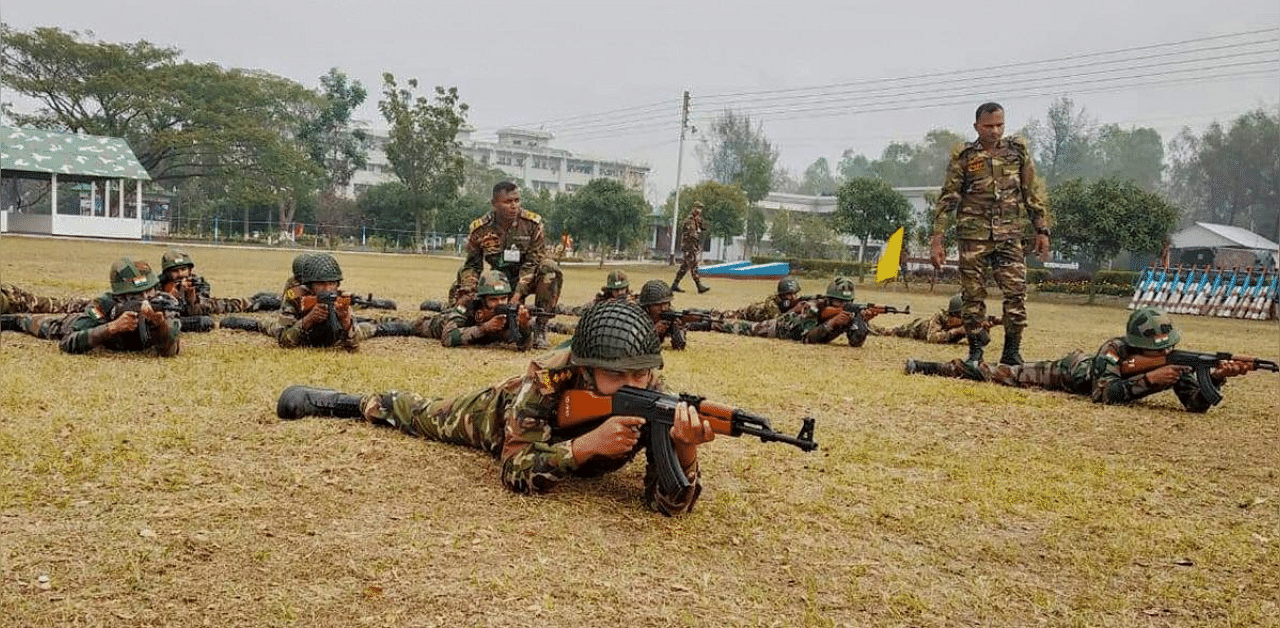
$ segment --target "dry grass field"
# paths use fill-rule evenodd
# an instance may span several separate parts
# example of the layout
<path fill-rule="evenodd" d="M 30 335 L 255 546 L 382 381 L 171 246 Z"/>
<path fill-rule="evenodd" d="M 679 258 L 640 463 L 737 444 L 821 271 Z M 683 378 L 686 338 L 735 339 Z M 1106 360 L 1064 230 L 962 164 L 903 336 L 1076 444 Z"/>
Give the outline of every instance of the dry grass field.
<path fill-rule="evenodd" d="M 692 334 L 687 352 L 667 352 L 667 387 L 737 404 L 773 419 L 776 428 L 794 433 L 804 415 L 817 417 L 818 452 L 745 439 L 719 438 L 702 450 L 705 491 L 694 514 L 676 519 L 649 513 L 641 503 L 642 465 L 599 480 L 569 482 L 544 497 L 517 496 L 500 485 L 496 463 L 480 452 L 419 440 L 352 420 L 277 421 L 273 403 L 285 385 L 303 383 L 361 392 L 400 388 L 441 396 L 468 390 L 522 370 L 530 356 L 500 349 L 447 349 L 418 338 L 374 338 L 354 354 L 323 350 L 282 350 L 264 335 L 220 330 L 184 336 L 181 356 L 63 355 L 54 343 L 11 332 L 0 337 L 0 626 L 628 626 L 1280 626 L 1280 377 L 1262 372 L 1228 382 L 1224 403 L 1204 415 L 1185 413 L 1170 392 L 1127 407 L 1106 407 L 1063 394 L 901 374 L 905 358 L 950 359 L 965 348 L 872 337 L 864 348 L 814 346 L 706 333 Z M 106 289 L 108 265 L 123 253 L 158 262 L 163 245 L 6 237 L 0 243 L 0 279 L 46 295 L 94 295 Z M 458 259 L 338 252 L 349 290 L 395 299 L 407 318 L 425 297 L 442 297 Z M 1033 298 L 1024 356 L 1049 359 L 1122 333 L 1126 309 Z M 294 251 L 186 246 L 217 296 L 242 296 L 282 286 Z M 1280 350 L 1276 323 L 1177 317 L 1185 348 L 1255 353 L 1275 360 Z M 711 293 L 677 295 L 676 307 L 738 306 L 768 294 L 774 282 L 710 280 Z M 859 286 L 859 299 L 905 305 L 924 315 L 946 304 L 949 287 L 880 288 Z M 566 268 L 565 302 L 584 303 L 602 282 L 606 271 L 590 266 Z M 627 266 L 634 285 L 674 274 L 669 266 Z M 823 289 L 826 280 L 802 279 L 806 293 Z"/>

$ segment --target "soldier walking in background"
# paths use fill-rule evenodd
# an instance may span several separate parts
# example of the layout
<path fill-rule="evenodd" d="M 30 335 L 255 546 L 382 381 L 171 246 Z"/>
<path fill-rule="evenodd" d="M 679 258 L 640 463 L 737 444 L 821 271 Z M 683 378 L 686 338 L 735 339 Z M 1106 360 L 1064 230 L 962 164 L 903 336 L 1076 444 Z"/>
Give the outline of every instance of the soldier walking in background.
<path fill-rule="evenodd" d="M 683 223 L 682 228 L 682 251 L 683 255 L 680 266 L 671 287 L 672 292 L 684 292 L 679 286 L 680 282 L 686 273 L 690 275 L 694 282 L 699 293 L 704 293 L 711 289 L 702 284 L 698 271 L 698 267 L 702 250 L 703 234 L 704 230 L 702 217 L 703 203 L 695 202 L 692 206 L 690 213 Z"/>
<path fill-rule="evenodd" d="M 1025 140 L 1019 137 L 1004 137 L 1005 113 L 1000 104 L 989 102 L 977 107 L 974 126 L 979 138 L 953 152 L 936 207 L 931 244 L 931 262 L 939 268 L 944 260 L 943 234 L 949 219 L 953 218 L 959 243 L 959 268 L 964 305 L 963 318 L 970 350 L 968 361 L 979 362 L 991 337 L 982 324 L 986 320 L 985 301 L 985 276 L 989 270 L 1003 294 L 1003 315 L 1005 338 L 1000 363 L 1011 365 L 1021 364 L 1020 345 L 1027 318 L 1025 306 L 1026 282 L 1026 256 L 1023 240 L 1034 228 L 1034 247 L 1041 260 L 1047 260 L 1050 248 L 1047 207 Z"/>

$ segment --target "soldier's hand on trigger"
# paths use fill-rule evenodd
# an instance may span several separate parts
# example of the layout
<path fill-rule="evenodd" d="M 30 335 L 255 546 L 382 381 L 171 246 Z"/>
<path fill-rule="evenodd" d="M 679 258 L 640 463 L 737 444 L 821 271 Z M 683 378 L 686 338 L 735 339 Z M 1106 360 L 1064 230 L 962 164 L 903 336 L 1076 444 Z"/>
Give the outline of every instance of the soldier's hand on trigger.
<path fill-rule="evenodd" d="M 500 332 L 505 328 L 506 322 L 506 315 L 495 315 L 484 321 L 480 325 L 481 330 L 486 334 L 495 334 Z"/>
<path fill-rule="evenodd" d="M 852 317 L 850 313 L 845 311 L 841 311 L 835 316 L 828 320 L 825 324 L 830 329 L 838 329 L 848 327 L 852 322 Z"/>
<path fill-rule="evenodd" d="M 1164 388 L 1171 386 L 1184 374 L 1190 372 L 1191 367 L 1170 364 L 1162 366 L 1147 372 L 1144 377 L 1150 385 Z"/>
<path fill-rule="evenodd" d="M 669 320 L 661 319 L 658 322 L 654 323 L 654 327 L 655 335 L 660 338 L 664 336 L 668 333 L 670 326 Z"/>
<path fill-rule="evenodd" d="M 327 303 L 317 302 L 310 311 L 307 312 L 299 322 L 304 329 L 308 329 L 327 320 L 329 311 Z"/>
<path fill-rule="evenodd" d="M 110 335 L 114 336 L 136 331 L 139 323 L 139 316 L 138 312 L 132 311 L 124 311 L 107 325 Z"/>
<path fill-rule="evenodd" d="M 644 417 L 616 415 L 608 418 L 604 423 L 579 438 L 581 446 L 592 455 L 609 458 L 618 458 L 626 456 L 635 449 L 639 441 L 641 428 L 645 422 Z"/>

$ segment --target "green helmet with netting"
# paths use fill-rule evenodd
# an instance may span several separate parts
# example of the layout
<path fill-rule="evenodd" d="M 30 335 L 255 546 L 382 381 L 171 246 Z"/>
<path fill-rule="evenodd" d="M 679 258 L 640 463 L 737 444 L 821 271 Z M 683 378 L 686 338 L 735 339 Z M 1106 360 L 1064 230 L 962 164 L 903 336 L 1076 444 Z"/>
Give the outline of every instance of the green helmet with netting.
<path fill-rule="evenodd" d="M 627 371 L 662 367 L 661 344 L 654 331 L 652 322 L 640 307 L 627 301 L 615 300 L 597 304 L 584 313 L 579 322 L 571 343 L 570 363 L 579 366 L 604 368 L 610 370 Z"/>
<path fill-rule="evenodd" d="M 951 297 L 948 304 L 947 313 L 952 316 L 959 316 L 962 314 L 964 301 L 962 295 L 958 294 Z"/>
<path fill-rule="evenodd" d="M 505 275 L 501 271 L 492 270 L 484 273 L 478 286 L 476 294 L 478 297 L 497 296 L 506 296 L 512 294 L 513 288 Z"/>
<path fill-rule="evenodd" d="M 629 280 L 625 271 L 619 270 L 614 270 L 609 273 L 607 277 L 606 282 L 602 289 L 609 290 L 615 290 L 629 287 Z"/>
<path fill-rule="evenodd" d="M 295 256 L 292 262 L 292 272 L 293 278 L 301 283 L 301 279 L 300 278 L 307 260 L 315 254 L 311 252 L 305 252 Z"/>
<path fill-rule="evenodd" d="M 855 288 L 853 280 L 847 277 L 839 276 L 834 279 L 828 286 L 824 296 L 834 299 L 845 301 L 853 301 L 855 294 Z"/>
<path fill-rule="evenodd" d="M 1126 344 L 1132 347 L 1157 350 L 1171 348 L 1177 345 L 1181 338 L 1180 333 L 1173 325 L 1171 318 L 1161 309 L 1148 307 L 1136 310 L 1130 316 L 1127 323 L 1125 340 Z"/>
<path fill-rule="evenodd" d="M 776 294 L 780 296 L 784 294 L 793 293 L 799 293 L 801 290 L 801 286 L 798 280 L 790 276 L 786 276 L 778 281 L 776 289 Z"/>
<path fill-rule="evenodd" d="M 339 282 L 343 280 L 342 271 L 336 259 L 329 253 L 312 253 L 302 260 L 297 277 L 302 284 L 309 284 L 315 282 Z"/>
<path fill-rule="evenodd" d="M 673 293 L 667 284 L 663 280 L 657 279 L 646 282 L 642 287 L 638 297 L 639 305 L 646 306 L 671 302 L 673 298 Z"/>
<path fill-rule="evenodd" d="M 178 249 L 168 249 L 162 256 L 161 272 L 163 273 L 175 268 L 188 267 L 194 267 L 194 262 L 186 252 Z"/>
<path fill-rule="evenodd" d="M 143 292 L 154 287 L 158 284 L 158 279 L 152 268 L 147 262 L 126 257 L 121 257 L 112 264 L 109 276 L 112 294 L 117 296 Z"/>

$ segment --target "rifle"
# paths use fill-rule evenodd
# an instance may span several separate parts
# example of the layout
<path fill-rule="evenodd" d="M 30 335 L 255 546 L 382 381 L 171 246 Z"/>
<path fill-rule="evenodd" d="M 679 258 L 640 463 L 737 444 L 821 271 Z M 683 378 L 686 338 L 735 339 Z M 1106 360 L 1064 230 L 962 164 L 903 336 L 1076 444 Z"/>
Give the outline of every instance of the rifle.
<path fill-rule="evenodd" d="M 661 319 L 671 322 L 683 322 L 687 324 L 691 330 L 709 330 L 712 323 L 723 319 L 722 315 L 714 314 L 706 310 L 692 309 L 684 310 L 668 310 L 661 312 Z"/>
<path fill-rule="evenodd" d="M 1251 304 L 1247 313 L 1247 318 L 1258 320 L 1266 318 L 1269 310 L 1268 306 L 1276 299 L 1277 289 L 1280 288 L 1280 273 L 1271 273 L 1271 285 L 1264 287 Z"/>
<path fill-rule="evenodd" d="M 1265 270 L 1259 275 L 1258 280 L 1252 287 L 1246 285 L 1241 296 L 1235 308 L 1231 311 L 1230 315 L 1235 318 L 1245 318 L 1249 308 L 1252 303 L 1261 292 L 1267 278 L 1267 273 Z"/>
<path fill-rule="evenodd" d="M 314 296 L 310 295 L 303 296 L 301 302 L 302 312 L 307 312 L 314 308 L 317 304 L 322 303 L 328 307 L 328 316 L 326 322 L 322 325 L 317 325 L 307 330 L 307 336 L 313 346 L 331 346 L 335 344 L 342 338 L 344 331 L 337 317 L 338 308 L 351 308 L 351 296 L 334 292 L 322 292 Z"/>
<path fill-rule="evenodd" d="M 1169 302 L 1177 286 L 1180 286 L 1183 279 L 1182 275 L 1183 269 L 1180 263 L 1176 268 L 1172 278 L 1166 281 L 1161 291 L 1157 293 L 1155 300 L 1151 305 L 1167 310 Z"/>
<path fill-rule="evenodd" d="M 504 303 L 494 308 L 494 316 L 506 316 L 506 341 L 512 344 L 520 345 L 522 339 L 518 321 L 519 308 L 525 307 L 533 319 L 550 319 L 557 315 L 553 312 L 536 307 L 528 307 L 518 303 Z"/>
<path fill-rule="evenodd" d="M 110 315 L 112 321 L 125 312 L 130 311 L 139 313 L 137 329 L 139 339 L 143 347 L 149 346 L 151 339 L 149 327 L 153 325 L 148 322 L 141 312 L 142 304 L 148 301 L 152 310 L 163 313 L 168 319 L 182 311 L 182 304 L 173 296 L 165 292 L 158 292 L 150 297 L 144 298 L 139 295 L 135 295 L 115 305 Z"/>
<path fill-rule="evenodd" d="M 354 307 L 372 309 L 395 310 L 399 308 L 394 300 L 375 298 L 370 292 L 367 296 L 351 295 L 351 303 Z"/>
<path fill-rule="evenodd" d="M 670 433 L 676 406 L 681 401 L 696 409 L 701 416 L 710 422 L 714 433 L 734 437 L 745 435 L 758 437 L 763 442 L 780 442 L 795 446 L 806 452 L 816 449 L 819 445 L 813 440 L 815 419 L 808 417 L 802 418 L 802 427 L 797 436 L 793 437 L 774 431 L 767 419 L 727 405 L 709 401 L 703 397 L 685 394 L 675 395 L 625 385 L 612 395 L 603 396 L 587 390 L 574 389 L 563 394 L 557 411 L 557 426 L 571 427 L 593 420 L 615 415 L 639 416 L 645 419 L 641 437 L 655 464 L 659 483 L 664 493 L 675 494 L 691 486 L 677 459 Z"/>
<path fill-rule="evenodd" d="M 1232 282 L 1227 291 L 1227 295 L 1224 301 L 1213 311 L 1212 315 L 1216 317 L 1227 317 L 1235 306 L 1240 296 L 1243 286 L 1247 286 L 1249 281 L 1252 278 L 1253 270 L 1251 266 L 1241 280 L 1238 276 Z M 1239 282 L 1235 281 L 1239 278 Z"/>
<path fill-rule="evenodd" d="M 860 304 L 852 302 L 848 302 L 843 306 L 844 311 L 854 314 L 861 314 L 862 310 L 870 308 L 877 308 L 888 314 L 911 314 L 911 309 L 909 305 L 902 309 L 887 305 L 870 303 Z"/>
<path fill-rule="evenodd" d="M 1212 406 L 1218 404 L 1222 398 L 1219 388 L 1212 380 L 1211 370 L 1224 361 L 1235 361 L 1249 364 L 1249 371 L 1261 369 L 1280 373 L 1280 366 L 1276 362 L 1251 356 L 1235 355 L 1225 352 L 1207 353 L 1179 350 L 1174 350 L 1163 356 L 1148 356 L 1134 355 L 1121 363 L 1121 375 L 1128 376 L 1143 373 L 1165 365 L 1175 365 L 1191 367 L 1195 373 L 1202 395 Z"/>
<path fill-rule="evenodd" d="M 1228 277 L 1226 269 L 1219 270 L 1219 275 L 1211 292 L 1206 298 L 1198 312 L 1199 315 L 1204 316 L 1212 315 L 1212 311 L 1220 302 L 1233 281 L 1239 268 L 1233 267 Z"/>
<path fill-rule="evenodd" d="M 1140 278 L 1135 285 L 1135 290 L 1129 305 L 1129 309 L 1136 309 L 1143 293 L 1150 281 L 1153 281 L 1154 269 L 1154 265 L 1145 268 Z"/>

